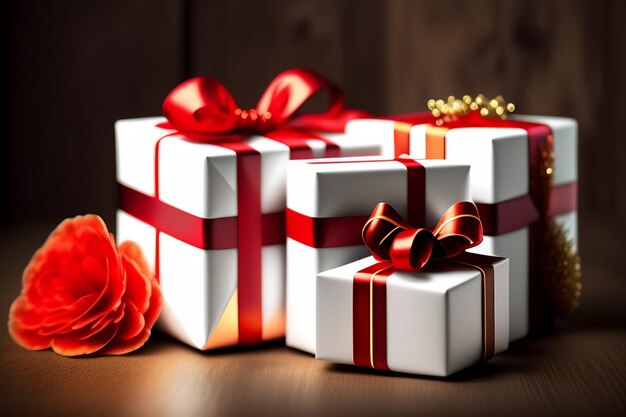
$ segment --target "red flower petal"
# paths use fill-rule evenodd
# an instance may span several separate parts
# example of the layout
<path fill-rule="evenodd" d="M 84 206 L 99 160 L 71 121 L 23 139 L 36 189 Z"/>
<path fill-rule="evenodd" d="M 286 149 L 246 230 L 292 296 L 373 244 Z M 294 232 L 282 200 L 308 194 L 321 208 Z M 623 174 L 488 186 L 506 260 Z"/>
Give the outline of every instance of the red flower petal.
<path fill-rule="evenodd" d="M 8 327 L 11 335 L 18 344 L 30 349 L 44 349 L 50 347 L 59 354 L 70 356 L 95 353 L 110 354 L 122 354 L 136 349 L 145 343 L 161 309 L 161 294 L 157 282 L 153 279 L 139 247 L 130 241 L 116 248 L 113 236 L 98 216 L 88 215 L 65 220 L 52 232 L 42 247 L 37 251 L 24 271 L 22 293 L 14 302 L 11 308 Z"/>
<path fill-rule="evenodd" d="M 145 321 L 143 315 L 138 310 L 133 303 L 129 301 L 125 305 L 125 312 L 123 320 L 120 321 L 117 336 L 118 339 L 127 340 L 135 337 L 142 332 L 145 327 Z"/>
<path fill-rule="evenodd" d="M 117 326 L 109 326 L 88 338 L 81 338 L 80 333 L 54 336 L 51 345 L 52 349 L 57 353 L 66 356 L 73 356 L 96 353 L 109 343 L 115 336 L 117 331 Z"/>
<path fill-rule="evenodd" d="M 151 332 L 149 328 L 145 328 L 140 334 L 135 337 L 131 339 L 125 340 L 117 339 L 115 343 L 111 343 L 98 352 L 99 354 L 112 355 L 119 355 L 128 353 L 136 350 L 143 346 L 150 336 Z"/>
<path fill-rule="evenodd" d="M 35 350 L 39 350 L 49 348 L 51 344 L 51 337 L 43 336 L 38 333 L 38 324 L 44 319 L 24 297 L 18 297 L 11 306 L 10 310 L 8 327 L 10 334 L 15 341 L 22 346 L 28 349 Z"/>
<path fill-rule="evenodd" d="M 152 276 L 152 273 L 140 247 L 136 243 L 132 241 L 125 241 L 120 244 L 118 248 L 118 252 L 129 260 L 133 261 L 136 265 L 141 273 L 142 273 L 146 276 Z"/>
<path fill-rule="evenodd" d="M 121 260 L 126 273 L 126 280 L 127 284 L 126 288 L 125 299 L 134 303 L 138 310 L 142 313 L 146 311 L 149 305 L 151 290 L 151 282 L 147 275 L 142 273 L 138 268 L 135 263 L 130 260 L 126 257 L 122 255 Z"/>
<path fill-rule="evenodd" d="M 94 331 L 99 331 L 112 323 L 116 324 L 120 322 L 124 315 L 124 303 L 120 307 L 108 313 L 107 315 L 103 316 L 95 322 L 91 324 L 90 328 Z"/>
<path fill-rule="evenodd" d="M 81 317 L 95 302 L 97 295 L 95 294 L 90 294 L 83 297 L 59 312 L 55 312 L 55 314 L 48 314 L 41 324 L 43 328 L 41 332 L 43 334 L 66 333 L 74 329 L 73 325 L 76 321 L 75 317 Z"/>
<path fill-rule="evenodd" d="M 144 314 L 145 323 L 147 328 L 152 328 L 159 316 L 161 311 L 162 305 L 162 294 L 160 290 L 160 287 L 156 279 L 152 278 L 151 280 L 152 284 L 152 289 L 150 301 L 150 305 L 148 309 Z"/>
<path fill-rule="evenodd" d="M 125 340 L 117 338 L 98 353 L 105 354 L 118 355 L 127 353 L 135 350 L 143 346 L 148 339 L 151 333 L 150 329 L 151 329 L 158 318 L 162 307 L 162 297 L 159 284 L 154 278 L 150 278 L 151 290 L 149 306 L 143 315 L 145 326 L 142 332 L 130 339 Z"/>

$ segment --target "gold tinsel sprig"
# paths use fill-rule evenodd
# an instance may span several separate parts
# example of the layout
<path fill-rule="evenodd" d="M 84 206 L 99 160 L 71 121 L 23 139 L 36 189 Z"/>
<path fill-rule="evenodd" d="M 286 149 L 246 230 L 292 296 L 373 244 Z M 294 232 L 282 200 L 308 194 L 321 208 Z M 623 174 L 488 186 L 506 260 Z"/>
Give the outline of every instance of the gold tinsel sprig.
<path fill-rule="evenodd" d="M 569 315 L 577 308 L 582 291 L 581 276 L 581 263 L 580 258 L 572 243 L 567 237 L 565 230 L 553 219 L 549 219 L 544 231 L 544 236 L 541 245 L 541 257 L 539 274 L 541 282 L 541 302 L 545 318 L 549 321 L 553 321 L 559 318 L 563 318 Z"/>
<path fill-rule="evenodd" d="M 484 94 L 480 94 L 473 98 L 468 95 L 464 95 L 461 99 L 454 96 L 449 96 L 447 100 L 439 99 L 429 99 L 427 103 L 428 108 L 435 117 L 444 117 L 465 115 L 472 111 L 479 111 L 483 117 L 493 117 L 506 118 L 507 114 L 514 112 L 516 106 L 512 103 L 507 103 L 501 95 L 488 99 Z"/>

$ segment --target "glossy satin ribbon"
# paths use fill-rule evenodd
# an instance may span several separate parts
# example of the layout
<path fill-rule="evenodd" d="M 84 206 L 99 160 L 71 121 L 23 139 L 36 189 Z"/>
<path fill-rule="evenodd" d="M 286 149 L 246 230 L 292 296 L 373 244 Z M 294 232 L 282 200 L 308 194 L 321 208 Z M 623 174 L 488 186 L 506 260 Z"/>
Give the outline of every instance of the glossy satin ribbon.
<path fill-rule="evenodd" d="M 307 216 L 288 208 L 286 212 L 287 228 L 287 236 L 310 247 L 323 248 L 357 245 L 361 243 L 360 231 L 363 223 L 367 220 L 367 216 L 343 216 L 322 218 Z M 483 234 L 489 236 L 495 236 L 514 231 L 527 226 L 539 219 L 539 214 L 529 194 L 523 196 L 497 203 L 476 203 L 483 227 Z M 549 216 L 554 216 L 567 213 L 576 208 L 577 198 L 577 186 L 575 182 L 552 187 Z"/>
<path fill-rule="evenodd" d="M 483 281 L 483 361 L 491 358 L 494 353 L 495 333 L 494 272 L 493 263 L 496 258 L 467 253 L 464 251 L 481 243 L 482 239 L 482 227 L 476 206 L 470 202 L 458 202 L 448 209 L 433 230 L 412 227 L 388 204 L 380 203 L 376 206 L 362 230 L 362 238 L 372 254 L 379 262 L 356 272 L 353 281 L 353 360 L 355 365 L 387 370 L 387 314 L 386 287 L 389 276 L 396 270 L 419 271 L 429 262 L 437 261 L 454 262 L 472 267 L 480 271 Z"/>
<path fill-rule="evenodd" d="M 543 174 L 545 170 L 541 168 L 542 152 L 553 152 L 553 134 L 551 128 L 544 124 L 523 121 L 480 116 L 478 112 L 472 111 L 468 115 L 458 117 L 448 122 L 443 122 L 437 125 L 428 126 L 426 130 L 426 151 L 427 159 L 445 159 L 445 136 L 448 130 L 456 128 L 478 127 L 495 128 L 518 128 L 527 131 L 529 154 L 528 158 L 529 166 L 529 193 L 540 216 L 546 216 L 549 210 L 551 184 Z"/>
<path fill-rule="evenodd" d="M 163 102 L 163 112 L 168 121 L 158 126 L 176 131 L 163 136 L 155 145 L 155 197 L 139 195 L 126 187 L 120 187 L 122 209 L 154 226 L 156 230 L 156 251 L 155 274 L 159 278 L 159 233 L 163 231 L 189 244 L 206 249 L 229 247 L 236 247 L 238 251 L 238 317 L 239 345 L 256 344 L 262 340 L 261 255 L 262 245 L 284 239 L 284 227 L 274 214 L 261 215 L 261 155 L 245 141 L 247 135 L 258 134 L 289 146 L 291 159 L 312 158 L 313 154 L 308 142 L 312 138 L 326 143 L 325 157 L 341 156 L 336 144 L 313 131 L 342 132 L 349 119 L 370 116 L 363 111 L 345 109 L 343 90 L 312 71 L 304 69 L 291 69 L 280 74 L 271 82 L 255 107 L 248 110 L 240 108 L 224 85 L 212 78 L 200 77 L 188 80 L 175 87 Z M 181 133 L 186 141 L 209 143 L 232 150 L 236 154 L 237 174 L 237 198 L 238 214 L 236 218 L 213 219 L 201 219 L 170 206 L 159 201 L 159 155 L 162 139 Z M 329 91 L 329 100 L 326 109 L 318 114 L 297 114 L 302 106 L 313 96 L 323 90 Z"/>
<path fill-rule="evenodd" d="M 532 184 L 545 182 L 536 174 L 531 180 L 531 194 L 492 204 L 477 203 L 485 235 L 495 236 L 514 231 L 531 224 L 542 216 L 538 207 L 543 207 L 549 217 L 566 213 L 576 208 L 577 202 L 577 183 L 571 183 L 550 187 Z M 427 146 L 426 153 L 427 159 L 445 158 L 445 134 L 449 129 L 459 127 L 514 127 L 526 129 L 529 134 L 529 145 L 532 149 L 530 153 L 534 159 L 551 140 L 551 131 L 547 126 L 534 123 L 486 118 L 477 115 L 438 126 L 434 125 L 436 119 L 428 111 L 392 116 L 385 119 L 394 121 L 394 136 L 396 154 L 409 153 L 409 133 L 410 127 L 417 124 L 432 123 L 427 130 Z M 367 216 L 347 216 L 328 218 L 310 217 L 287 208 L 287 231 L 288 237 L 311 247 L 322 248 L 356 245 L 360 243 L 358 232 Z M 535 161 L 530 168 L 534 173 L 539 170 Z"/>
<path fill-rule="evenodd" d="M 394 139 L 396 156 L 408 152 L 410 143 L 409 131 L 412 126 L 420 124 L 427 124 L 425 146 L 425 159 L 446 159 L 445 136 L 448 130 L 457 128 L 480 127 L 505 128 L 517 128 L 524 129 L 527 133 L 529 145 L 529 172 L 530 196 L 540 216 L 549 214 L 553 200 L 551 194 L 551 185 L 546 183 L 542 175 L 542 170 L 539 165 L 542 152 L 550 152 L 553 147 L 553 134 L 551 128 L 544 124 L 518 120 L 484 117 L 474 111 L 465 116 L 459 116 L 450 121 L 444 121 L 433 116 L 427 112 L 423 112 L 389 117 L 388 119 L 394 121 Z M 570 197 L 560 201 L 572 202 Z M 567 207 L 560 207 L 557 211 L 564 211 Z M 570 187 L 569 196 L 573 192 Z M 526 202 L 519 207 L 524 208 Z"/>
<path fill-rule="evenodd" d="M 367 216 L 311 217 L 287 208 L 286 212 L 287 226 L 287 236 L 310 247 L 323 248 L 357 245 L 361 242 L 360 231 L 362 224 L 367 220 Z M 497 203 L 476 203 L 483 227 L 483 233 L 488 236 L 496 236 L 514 231 L 531 224 L 540 218 L 540 214 L 530 195 L 530 194 Z M 567 213 L 575 209 L 577 205 L 577 182 L 558 185 L 554 185 L 550 188 L 548 217 Z M 398 123 L 406 123 L 402 120 L 409 120 L 408 124 L 425 120 L 428 116 L 422 113 L 396 116 Z M 315 163 L 327 163 L 322 160 Z"/>
<path fill-rule="evenodd" d="M 208 219 L 192 215 L 168 204 L 154 197 L 144 194 L 126 186 L 118 184 L 118 195 L 120 208 L 125 212 L 147 224 L 159 226 L 159 230 L 180 241 L 202 250 L 212 250 L 237 248 L 238 240 L 238 216 Z M 276 213 L 262 214 L 262 246 L 270 245 L 283 244 L 285 240 L 285 227 L 284 212 L 276 212 Z"/>
<path fill-rule="evenodd" d="M 287 207 L 286 212 L 286 225 L 287 237 L 314 248 L 328 248 L 344 246 L 358 245 L 362 243 L 361 232 L 363 225 L 367 220 L 369 216 L 344 216 L 328 218 L 309 217 Z M 423 226 L 425 219 L 425 206 L 424 202 L 426 190 L 425 169 L 419 162 L 409 158 L 396 158 L 387 160 L 348 160 L 339 162 L 317 161 L 307 162 L 311 164 L 328 164 L 339 163 L 343 164 L 358 163 L 370 163 L 375 164 L 379 163 L 398 162 L 405 166 L 407 170 L 407 208 L 409 223 L 415 226 Z"/>
<path fill-rule="evenodd" d="M 476 112 L 471 112 L 465 116 L 459 116 L 446 122 L 433 116 L 428 111 L 395 116 L 391 116 L 385 119 L 394 121 L 394 139 L 396 156 L 408 152 L 410 143 L 409 132 L 411 127 L 420 124 L 427 124 L 425 146 L 425 159 L 445 159 L 446 155 L 445 137 L 448 130 L 456 128 L 479 127 L 508 128 L 519 128 L 527 131 L 529 151 L 529 194 L 521 197 L 493 204 L 477 204 L 486 235 L 500 235 L 527 226 L 542 217 L 550 217 L 574 210 L 577 205 L 577 186 L 575 182 L 556 186 L 549 183 L 547 176 L 543 175 L 544 170 L 540 165 L 543 153 L 549 153 L 553 147 L 553 134 L 550 127 L 543 124 L 516 120 L 485 117 Z"/>
<path fill-rule="evenodd" d="M 363 240 L 375 259 L 382 261 L 390 261 L 393 267 L 399 270 L 410 271 L 420 271 L 430 260 L 451 258 L 472 247 L 476 246 L 482 242 L 483 234 L 482 226 L 476 206 L 471 202 L 458 202 L 449 208 L 440 219 L 433 231 L 425 228 L 414 228 L 408 223 L 387 203 L 378 203 L 361 231 Z"/>
<path fill-rule="evenodd" d="M 368 116 L 366 112 L 344 108 L 345 100 L 343 91 L 339 87 L 312 71 L 305 69 L 290 69 L 278 75 L 269 85 L 261 97 L 255 108 L 245 110 L 239 107 L 230 93 L 222 83 L 209 77 L 199 77 L 190 79 L 177 86 L 166 98 L 163 104 L 163 112 L 169 122 L 162 127 L 170 127 L 189 136 L 190 140 L 199 140 L 203 142 L 222 141 L 224 137 L 216 134 L 232 133 L 261 134 L 276 130 L 297 129 L 331 131 L 342 131 L 347 121 L 357 117 Z M 329 91 L 329 101 L 326 109 L 318 114 L 297 114 L 301 107 L 314 95 L 323 90 Z"/>
<path fill-rule="evenodd" d="M 414 113 L 410 113 L 391 116 L 384 118 L 387 120 L 392 120 L 394 123 L 394 156 L 398 157 L 402 155 L 410 154 L 410 130 L 412 126 L 421 124 L 430 123 L 435 120 L 430 112 L 416 112 Z M 434 158 L 425 158 L 429 160 Z"/>

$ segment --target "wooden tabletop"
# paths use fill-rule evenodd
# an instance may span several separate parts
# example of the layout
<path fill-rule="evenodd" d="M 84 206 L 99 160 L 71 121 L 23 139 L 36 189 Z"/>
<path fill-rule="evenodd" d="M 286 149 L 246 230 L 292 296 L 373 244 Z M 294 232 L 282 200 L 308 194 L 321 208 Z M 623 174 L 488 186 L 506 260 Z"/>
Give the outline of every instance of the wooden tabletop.
<path fill-rule="evenodd" d="M 611 229 L 597 225 L 582 224 L 581 229 L 581 254 L 583 259 L 584 285 L 583 299 L 579 310 L 554 333 L 517 342 L 507 351 L 485 364 L 480 364 L 445 379 L 392 374 L 323 362 L 278 343 L 260 349 L 230 350 L 213 353 L 200 353 L 164 336 L 156 335 L 139 351 L 122 357 L 64 358 L 50 351 L 30 352 L 12 342 L 4 325 L 0 327 L 0 416 L 163 416 L 296 415 L 300 416 L 437 415 L 626 415 L 626 282 L 621 263 L 623 247 L 600 238 Z M 21 271 L 52 228 L 52 224 L 0 230 L 0 269 L 1 273 L 0 312 L 6 319 L 10 303 L 19 294 Z"/>

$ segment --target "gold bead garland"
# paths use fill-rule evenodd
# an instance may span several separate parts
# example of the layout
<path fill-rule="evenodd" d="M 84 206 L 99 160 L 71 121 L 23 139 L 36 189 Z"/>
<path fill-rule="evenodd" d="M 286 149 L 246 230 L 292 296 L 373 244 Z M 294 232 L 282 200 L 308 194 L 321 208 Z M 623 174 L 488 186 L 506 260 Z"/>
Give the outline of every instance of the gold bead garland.
<path fill-rule="evenodd" d="M 479 94 L 473 99 L 468 95 L 464 95 L 461 99 L 454 96 L 449 96 L 447 100 L 439 99 L 429 99 L 427 103 L 428 108 L 435 117 L 445 117 L 465 115 L 472 111 L 479 111 L 482 116 L 487 117 L 493 117 L 506 118 L 507 114 L 511 113 L 515 111 L 515 105 L 512 103 L 507 103 L 501 95 L 488 99 L 484 94 Z"/>

